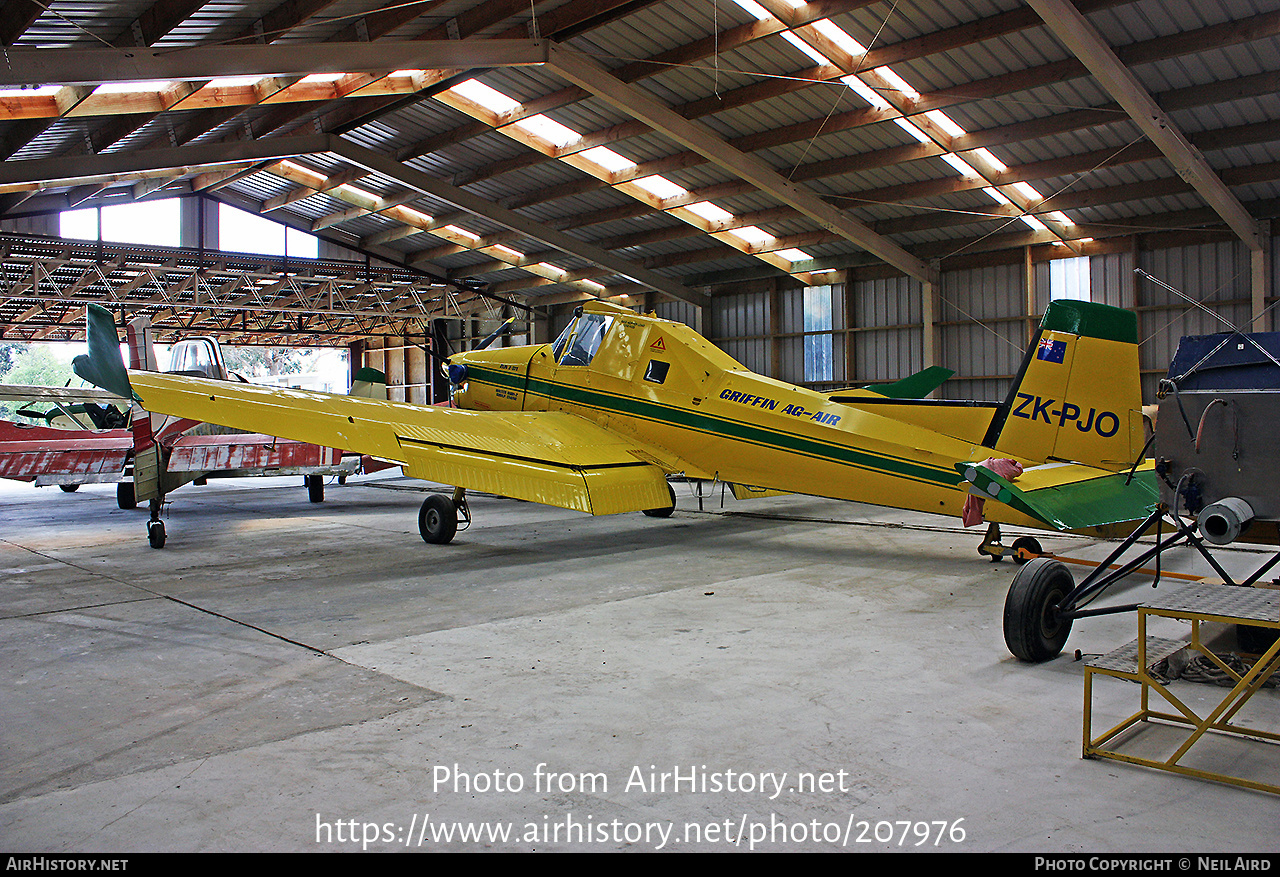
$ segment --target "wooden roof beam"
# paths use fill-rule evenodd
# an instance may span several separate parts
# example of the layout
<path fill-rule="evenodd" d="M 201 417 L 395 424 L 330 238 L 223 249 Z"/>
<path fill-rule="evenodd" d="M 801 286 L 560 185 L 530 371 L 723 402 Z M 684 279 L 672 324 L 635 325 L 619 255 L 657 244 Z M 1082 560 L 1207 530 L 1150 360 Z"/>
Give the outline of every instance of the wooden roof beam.
<path fill-rule="evenodd" d="M 921 281 L 934 283 L 936 271 L 891 241 L 876 234 L 860 221 L 833 207 L 815 193 L 788 180 L 760 159 L 739 151 L 708 129 L 688 120 L 639 89 L 616 79 L 594 61 L 556 46 L 550 53 L 550 69 L 563 78 L 586 89 L 616 108 L 631 115 L 771 196 L 791 206 L 826 229 L 835 233 Z"/>
<path fill-rule="evenodd" d="M 1257 221 L 1247 211 L 1204 158 L 1153 99 L 1139 80 L 1117 57 L 1112 48 L 1069 0 L 1028 0 L 1049 28 L 1080 61 L 1085 64 L 1098 82 L 1125 110 L 1146 136 L 1159 147 L 1178 175 L 1188 182 L 1223 219 L 1252 251 L 1262 251 L 1264 240 Z"/>

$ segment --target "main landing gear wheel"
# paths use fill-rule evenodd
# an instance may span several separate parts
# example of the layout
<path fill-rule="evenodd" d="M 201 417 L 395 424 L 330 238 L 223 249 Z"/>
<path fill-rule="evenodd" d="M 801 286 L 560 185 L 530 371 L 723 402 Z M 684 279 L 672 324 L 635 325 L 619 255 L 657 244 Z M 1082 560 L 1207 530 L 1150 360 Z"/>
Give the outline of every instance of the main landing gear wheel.
<path fill-rule="evenodd" d="M 324 481 L 323 476 L 317 474 L 305 475 L 305 484 L 308 490 L 309 501 L 312 503 L 319 503 L 324 501 Z"/>
<path fill-rule="evenodd" d="M 1062 562 L 1046 558 L 1036 558 L 1025 564 L 1016 575 L 1010 587 L 1004 607 L 1003 626 L 1006 645 L 1015 657 L 1028 662 L 1042 662 L 1050 660 L 1060 653 L 1069 635 L 1073 620 L 1059 615 L 1059 607 L 1075 587 L 1071 572 Z"/>
<path fill-rule="evenodd" d="M 132 482 L 122 481 L 117 483 L 117 503 L 119 508 L 123 510 L 130 510 L 137 508 L 137 502 L 134 483 Z"/>
<path fill-rule="evenodd" d="M 163 548 L 166 537 L 165 528 L 163 522 L 159 520 L 155 520 L 148 523 L 148 541 L 151 547 L 157 549 Z"/>
<path fill-rule="evenodd" d="M 418 518 L 419 531 L 424 541 L 433 544 L 448 544 L 454 537 L 458 528 L 457 508 L 452 498 L 439 494 L 433 494 L 428 496 L 421 506 Z"/>
<path fill-rule="evenodd" d="M 58 486 L 63 492 L 72 493 L 78 490 L 80 485 L 78 484 L 62 484 Z"/>
<path fill-rule="evenodd" d="M 676 502 L 676 497 L 673 488 L 668 484 L 668 488 L 670 499 L 670 507 L 643 510 L 643 514 L 650 517 L 665 518 L 669 517 L 674 513 Z"/>

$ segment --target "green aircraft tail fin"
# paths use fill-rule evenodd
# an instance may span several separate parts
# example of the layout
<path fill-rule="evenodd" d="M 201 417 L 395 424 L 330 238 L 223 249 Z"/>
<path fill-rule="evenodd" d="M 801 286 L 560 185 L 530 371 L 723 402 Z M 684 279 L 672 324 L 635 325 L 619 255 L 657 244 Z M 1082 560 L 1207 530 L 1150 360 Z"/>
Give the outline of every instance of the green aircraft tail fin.
<path fill-rule="evenodd" d="M 126 399 L 133 399 L 132 389 L 119 347 L 120 343 L 112 315 L 104 308 L 91 304 L 87 308 L 87 337 L 89 353 L 76 356 L 73 360 L 73 371 L 80 377 L 92 384 Z"/>

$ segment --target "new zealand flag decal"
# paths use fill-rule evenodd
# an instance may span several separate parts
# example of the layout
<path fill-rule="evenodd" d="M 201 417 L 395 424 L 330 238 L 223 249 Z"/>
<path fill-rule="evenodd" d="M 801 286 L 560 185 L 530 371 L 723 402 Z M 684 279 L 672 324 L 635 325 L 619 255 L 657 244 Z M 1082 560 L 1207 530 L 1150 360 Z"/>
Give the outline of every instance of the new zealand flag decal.
<path fill-rule="evenodd" d="M 1040 341 L 1037 348 L 1037 359 L 1044 361 L 1061 364 L 1064 360 L 1067 342 L 1045 338 Z"/>

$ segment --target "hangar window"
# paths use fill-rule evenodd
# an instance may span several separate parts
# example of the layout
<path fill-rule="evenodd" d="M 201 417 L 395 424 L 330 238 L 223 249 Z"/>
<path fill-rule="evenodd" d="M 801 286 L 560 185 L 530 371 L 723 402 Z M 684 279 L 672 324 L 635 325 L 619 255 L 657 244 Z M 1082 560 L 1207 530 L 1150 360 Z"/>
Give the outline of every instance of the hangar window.
<path fill-rule="evenodd" d="M 809 382 L 831 381 L 833 377 L 833 303 L 831 286 L 807 287 L 803 292 L 804 370 L 804 381 Z"/>
<path fill-rule="evenodd" d="M 318 254 L 318 238 L 268 219 L 238 209 L 226 204 L 219 204 L 218 247 L 221 251 L 250 253 L 260 255 L 306 258 L 316 258 Z"/>
<path fill-rule="evenodd" d="M 161 246 L 180 246 L 180 199 L 158 200 L 98 207 L 62 212 L 59 216 L 59 233 L 62 238 Z"/>
<path fill-rule="evenodd" d="M 1069 299 L 1090 301 L 1090 268 L 1088 255 L 1072 258 L 1052 260 L 1049 264 L 1050 286 L 1050 298 L 1054 300 L 1061 299 Z"/>

